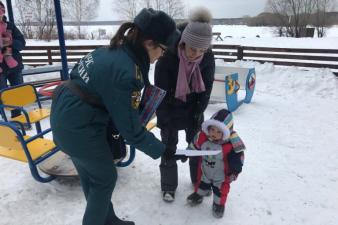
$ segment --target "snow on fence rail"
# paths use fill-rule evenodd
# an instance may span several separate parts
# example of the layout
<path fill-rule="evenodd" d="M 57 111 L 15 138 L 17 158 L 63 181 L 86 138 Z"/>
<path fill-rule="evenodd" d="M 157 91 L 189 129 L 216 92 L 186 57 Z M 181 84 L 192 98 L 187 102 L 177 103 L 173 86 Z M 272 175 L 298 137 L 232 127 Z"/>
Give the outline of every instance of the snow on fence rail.
<path fill-rule="evenodd" d="M 228 62 L 232 62 L 238 60 L 249 60 L 261 62 L 268 62 L 276 64 L 274 65 L 287 66 L 292 66 L 308 68 L 330 68 L 338 76 L 338 49 L 311 49 L 289 48 L 254 47 L 248 46 L 215 44 L 213 47 L 215 58 L 222 59 Z M 30 66 L 51 65 L 61 62 L 61 58 L 59 48 L 58 46 L 28 46 L 22 51 L 23 59 L 23 63 Z M 94 49 L 101 46 L 99 45 L 83 45 L 79 46 L 66 46 L 68 62 L 75 63 L 85 55 Z"/>

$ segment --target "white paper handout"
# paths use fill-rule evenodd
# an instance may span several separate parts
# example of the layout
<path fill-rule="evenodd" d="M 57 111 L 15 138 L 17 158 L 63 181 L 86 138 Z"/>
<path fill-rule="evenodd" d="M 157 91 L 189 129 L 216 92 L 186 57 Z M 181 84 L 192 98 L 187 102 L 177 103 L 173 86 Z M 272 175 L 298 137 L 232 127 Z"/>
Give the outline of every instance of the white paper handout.
<path fill-rule="evenodd" d="M 193 156 L 197 156 L 212 155 L 216 155 L 222 152 L 220 151 L 222 150 L 200 150 L 184 149 L 177 149 L 176 151 L 176 155 L 180 155 Z"/>

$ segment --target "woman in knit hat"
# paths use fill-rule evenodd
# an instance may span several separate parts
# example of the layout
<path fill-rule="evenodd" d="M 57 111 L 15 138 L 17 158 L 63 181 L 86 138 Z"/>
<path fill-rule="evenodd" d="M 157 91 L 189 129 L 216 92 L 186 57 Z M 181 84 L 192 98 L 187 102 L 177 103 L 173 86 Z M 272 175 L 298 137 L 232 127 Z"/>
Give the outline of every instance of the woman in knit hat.
<path fill-rule="evenodd" d="M 169 46 L 176 33 L 176 25 L 173 19 L 163 12 L 151 9 L 143 9 L 132 21 L 122 24 L 108 46 L 99 48 L 87 54 L 74 67 L 70 75 L 71 79 L 60 86 L 54 91 L 50 120 L 53 133 L 53 139 L 63 152 L 69 155 L 79 175 L 87 204 L 82 225 L 134 225 L 134 222 L 121 220 L 116 216 L 111 200 L 117 177 L 117 173 L 114 163 L 113 152 L 121 150 L 109 143 L 107 137 L 113 134 L 106 132 L 111 120 L 114 126 L 127 142 L 154 159 L 159 158 L 165 150 L 165 145 L 142 126 L 139 115 L 139 107 L 141 92 L 145 85 L 149 85 L 148 76 L 150 64 L 157 60 L 163 53 L 164 49 Z"/>
<path fill-rule="evenodd" d="M 178 130 L 185 130 L 186 134 L 186 141 L 189 143 L 198 131 L 203 120 L 203 114 L 208 104 L 214 79 L 215 65 L 214 56 L 211 49 L 212 34 L 211 21 L 211 13 L 205 8 L 198 8 L 191 13 L 188 23 L 179 25 L 178 28 L 182 34 L 175 47 L 166 51 L 164 55 L 158 60 L 155 70 L 155 85 L 167 91 L 167 94 L 157 110 L 157 123 L 161 131 L 162 142 L 166 145 L 166 149 L 165 153 L 162 157 L 160 167 L 162 196 L 164 201 L 169 202 L 174 201 L 176 191 L 178 184 L 177 157 L 174 155 L 176 151 L 176 146 L 178 142 Z M 191 157 L 189 162 L 191 179 L 192 183 L 196 183 L 197 159 Z M 180 158 L 183 162 L 187 159 Z"/>

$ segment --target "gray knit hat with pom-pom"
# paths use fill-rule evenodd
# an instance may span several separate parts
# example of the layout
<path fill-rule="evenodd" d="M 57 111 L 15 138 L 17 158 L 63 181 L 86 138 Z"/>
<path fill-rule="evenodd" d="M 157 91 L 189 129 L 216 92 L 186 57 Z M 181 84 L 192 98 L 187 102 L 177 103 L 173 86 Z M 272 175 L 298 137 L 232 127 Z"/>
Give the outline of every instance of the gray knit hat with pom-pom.
<path fill-rule="evenodd" d="M 189 21 L 187 25 L 182 34 L 181 41 L 185 43 L 189 46 L 195 48 L 205 49 L 209 48 L 212 40 L 212 28 L 210 23 L 212 18 L 211 14 L 209 10 L 203 7 L 198 7 L 200 8 L 197 8 L 190 14 Z"/>

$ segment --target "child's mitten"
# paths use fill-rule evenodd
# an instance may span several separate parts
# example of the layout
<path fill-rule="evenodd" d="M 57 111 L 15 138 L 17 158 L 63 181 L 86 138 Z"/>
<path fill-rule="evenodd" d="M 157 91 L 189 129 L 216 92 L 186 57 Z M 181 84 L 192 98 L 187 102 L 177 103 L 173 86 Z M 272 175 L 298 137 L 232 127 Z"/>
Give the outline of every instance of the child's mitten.
<path fill-rule="evenodd" d="M 233 173 L 237 174 L 241 173 L 244 161 L 244 152 L 235 153 L 233 150 L 228 154 L 227 159 L 228 157 L 229 173 Z"/>

